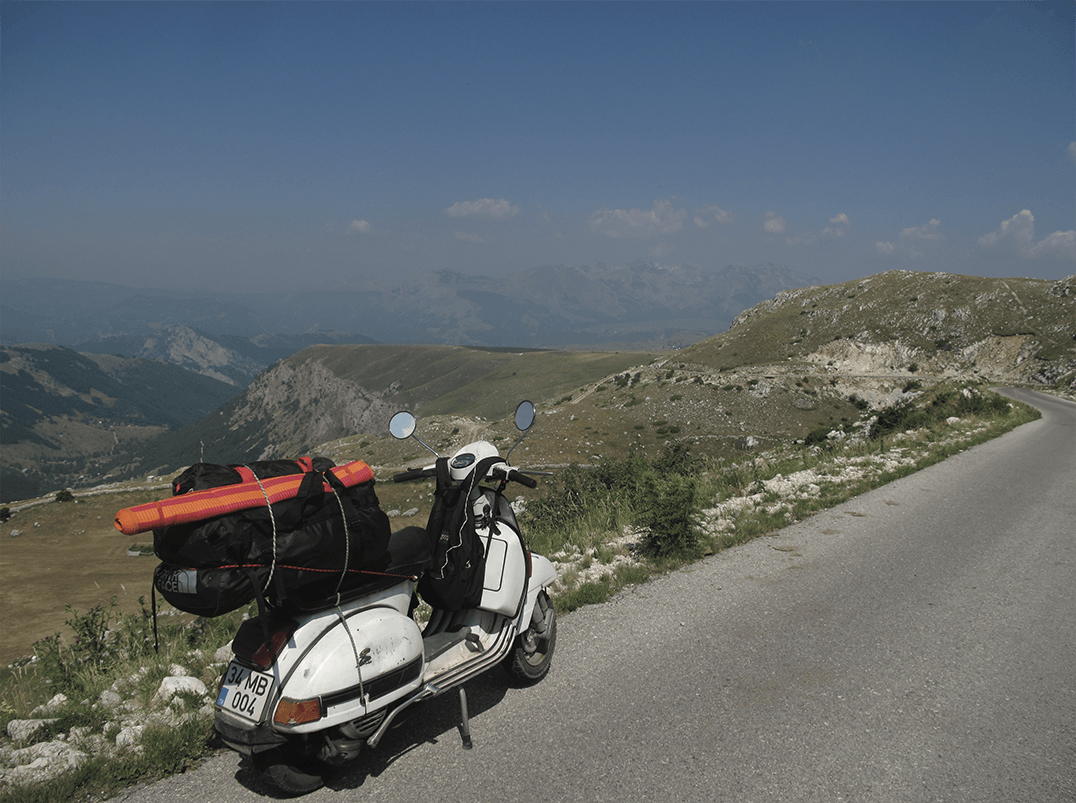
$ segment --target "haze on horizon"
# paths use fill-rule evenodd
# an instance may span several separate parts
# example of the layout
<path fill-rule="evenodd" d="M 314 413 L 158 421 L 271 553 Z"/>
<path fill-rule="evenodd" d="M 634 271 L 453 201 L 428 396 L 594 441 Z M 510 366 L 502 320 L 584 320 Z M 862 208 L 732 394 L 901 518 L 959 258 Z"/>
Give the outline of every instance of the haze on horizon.
<path fill-rule="evenodd" d="M 624 264 L 640 259 L 710 268 L 771 262 L 831 284 L 895 268 L 1052 279 L 1076 273 L 1076 51 L 1071 3 L 954 2 L 658 3 L 6 3 L 0 21 L 0 262 L 3 278 L 48 277 L 106 281 L 145 287 L 266 291 L 398 281 L 437 269 L 492 275 L 549 264 Z"/>

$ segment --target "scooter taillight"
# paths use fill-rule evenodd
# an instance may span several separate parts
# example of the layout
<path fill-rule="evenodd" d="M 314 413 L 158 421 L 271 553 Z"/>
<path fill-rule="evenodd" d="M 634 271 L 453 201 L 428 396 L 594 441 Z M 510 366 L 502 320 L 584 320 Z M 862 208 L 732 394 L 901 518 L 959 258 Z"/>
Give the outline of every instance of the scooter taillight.
<path fill-rule="evenodd" d="M 323 717 L 320 698 L 305 700 L 291 700 L 286 698 L 281 700 L 276 709 L 273 719 L 275 723 L 286 725 L 297 725 L 315 721 Z"/>
<path fill-rule="evenodd" d="M 299 625 L 295 622 L 289 621 L 284 623 L 276 630 L 270 633 L 268 640 L 263 642 L 251 655 L 252 662 L 260 669 L 264 671 L 268 670 L 275 661 L 280 651 L 290 638 Z"/>

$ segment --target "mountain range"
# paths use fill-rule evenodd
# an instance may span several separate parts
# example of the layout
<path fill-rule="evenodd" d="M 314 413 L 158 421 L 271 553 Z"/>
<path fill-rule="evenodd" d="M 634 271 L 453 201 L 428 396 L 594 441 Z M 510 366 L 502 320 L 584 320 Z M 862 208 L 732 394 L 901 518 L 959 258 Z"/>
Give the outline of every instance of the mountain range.
<path fill-rule="evenodd" d="M 68 348 L 44 343 L 0 348 L 0 499 L 7 501 L 95 481 L 108 461 L 152 436 L 189 425 L 217 409 L 240 391 L 235 385 L 188 371 L 168 362 L 95 354 L 80 354 Z"/>
<path fill-rule="evenodd" d="M 848 427 L 924 385 L 948 381 L 973 384 L 1016 383 L 1076 393 L 1076 276 L 1064 280 L 994 279 L 946 274 L 893 271 L 850 282 L 784 291 L 740 314 L 730 330 L 678 350 L 641 352 L 499 349 L 434 345 L 315 345 L 273 365 L 221 409 L 189 426 L 154 438 L 109 466 L 114 478 L 172 472 L 203 458 L 211 462 L 234 462 L 324 453 L 336 460 L 365 459 L 373 465 L 399 465 L 400 458 L 384 427 L 394 411 L 407 408 L 421 416 L 430 445 L 440 449 L 489 431 L 502 438 L 516 401 L 530 397 L 550 420 L 528 444 L 540 444 L 550 465 L 590 462 L 636 449 L 656 452 L 677 439 L 713 456 L 731 457 L 746 444 L 798 439 L 821 427 L 827 431 Z"/>
<path fill-rule="evenodd" d="M 10 482 L 36 478 L 36 492 L 170 470 L 201 460 L 229 462 L 302 454 L 343 438 L 362 438 L 358 446 L 373 448 L 390 413 L 405 406 L 424 415 L 500 420 L 524 396 L 549 404 L 594 393 L 604 383 L 629 388 L 641 375 L 661 387 L 662 375 L 650 366 L 669 365 L 691 372 L 702 409 L 723 411 L 710 436 L 722 444 L 754 427 L 792 437 L 841 414 L 853 394 L 885 405 L 913 378 L 924 381 L 955 377 L 1076 389 L 1076 276 L 1062 280 L 990 279 L 949 274 L 894 271 L 841 284 L 783 289 L 735 316 L 730 329 L 679 348 L 646 351 L 512 348 L 473 345 L 321 343 L 279 360 L 250 380 L 225 373 L 239 364 L 213 351 L 224 339 L 256 366 L 257 348 L 279 347 L 305 335 L 207 337 L 193 327 L 170 322 L 153 331 L 174 333 L 168 359 L 210 367 L 222 378 L 201 377 L 164 362 L 78 352 L 54 347 L 8 347 L 0 357 L 4 420 L 3 500 L 27 497 Z M 649 266 L 628 272 L 558 268 L 559 281 L 540 282 L 541 273 L 516 276 L 512 292 L 522 294 L 529 285 L 537 300 L 531 309 L 555 309 L 565 322 L 621 316 L 624 328 L 654 326 L 653 309 L 683 305 L 681 324 L 701 309 L 701 320 L 714 321 L 722 301 L 688 297 L 692 273 Z M 488 319 L 467 317 L 487 303 L 473 277 L 437 273 L 426 278 L 426 292 L 439 298 L 446 328 L 490 333 L 496 328 Z M 638 397 L 633 414 L 663 417 L 677 397 Z M 729 390 L 747 388 L 787 401 L 766 413 Z M 777 269 L 741 276 L 745 295 L 788 274 Z M 175 380 L 144 381 L 140 371 L 173 369 Z M 629 404 L 612 413 L 593 411 L 616 429 Z M 807 393 L 808 376 L 827 376 L 825 386 Z M 624 426 L 625 433 L 648 431 L 645 418 Z M 649 299 L 650 323 L 639 321 L 643 299 Z M 568 297 L 565 288 L 574 284 L 590 295 Z M 829 396 L 827 419 L 821 397 Z"/>

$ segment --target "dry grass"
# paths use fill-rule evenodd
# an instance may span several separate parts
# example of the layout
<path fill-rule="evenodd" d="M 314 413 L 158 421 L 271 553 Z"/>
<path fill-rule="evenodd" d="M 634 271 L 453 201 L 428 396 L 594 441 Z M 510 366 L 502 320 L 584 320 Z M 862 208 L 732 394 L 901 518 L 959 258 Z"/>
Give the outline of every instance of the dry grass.
<path fill-rule="evenodd" d="M 31 654 L 33 642 L 54 632 L 65 630 L 65 604 L 81 612 L 117 596 L 117 610 L 131 614 L 139 610 L 138 597 L 149 597 L 155 557 L 130 557 L 125 553 L 134 543 L 152 541 L 152 534 L 130 536 L 119 533 L 112 524 L 117 509 L 168 496 L 167 488 L 156 492 L 138 492 L 82 497 L 72 502 L 50 502 L 18 511 L 0 530 L 0 607 L 3 611 L 0 644 L 0 665 Z M 12 531 L 21 531 L 22 535 L 11 537 Z"/>

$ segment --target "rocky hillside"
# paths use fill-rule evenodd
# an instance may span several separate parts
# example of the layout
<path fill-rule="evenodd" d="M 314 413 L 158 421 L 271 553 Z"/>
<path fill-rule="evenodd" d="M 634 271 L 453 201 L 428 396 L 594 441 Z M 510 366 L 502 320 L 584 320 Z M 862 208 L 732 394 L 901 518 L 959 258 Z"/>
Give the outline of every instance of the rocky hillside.
<path fill-rule="evenodd" d="M 493 350 L 450 346 L 315 346 L 279 363 L 260 375 L 244 392 L 217 411 L 193 425 L 154 438 L 126 452 L 107 466 L 109 480 L 172 471 L 200 460 L 222 463 L 296 456 L 321 449 L 327 441 L 357 435 L 366 444 L 384 436 L 390 415 L 405 408 L 428 415 L 464 413 L 472 417 L 500 418 L 509 414 L 521 398 L 551 399 L 577 385 L 594 382 L 654 356 L 646 353 Z"/>
<path fill-rule="evenodd" d="M 677 360 L 726 370 L 751 365 L 809 364 L 834 374 L 872 376 L 902 375 L 980 377 L 991 381 L 1072 387 L 1076 380 L 1076 275 L 1057 281 L 1014 278 L 994 279 L 949 274 L 894 271 L 847 283 L 782 292 L 738 316 L 728 332 L 680 351 Z"/>

